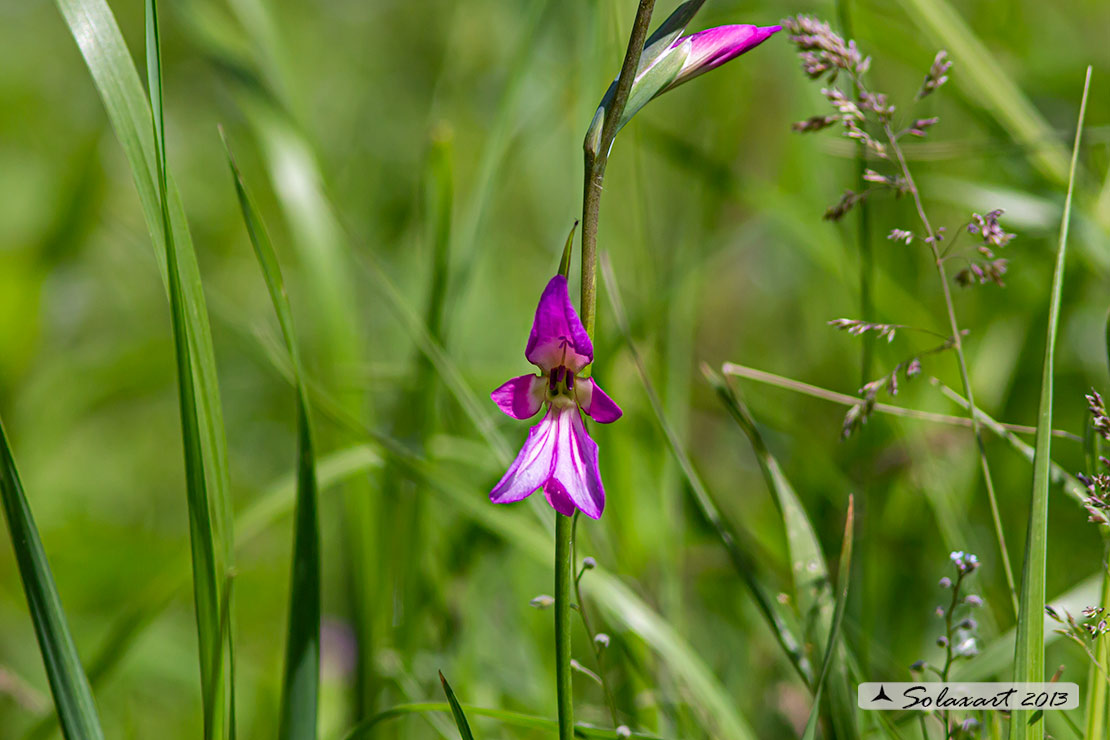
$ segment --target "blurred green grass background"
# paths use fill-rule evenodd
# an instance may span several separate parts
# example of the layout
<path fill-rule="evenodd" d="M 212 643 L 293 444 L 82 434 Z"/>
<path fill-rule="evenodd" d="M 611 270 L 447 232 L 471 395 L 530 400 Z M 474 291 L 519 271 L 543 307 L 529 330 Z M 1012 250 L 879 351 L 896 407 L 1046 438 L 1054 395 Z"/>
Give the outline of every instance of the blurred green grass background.
<path fill-rule="evenodd" d="M 373 427 L 395 435 L 467 486 L 462 492 L 480 504 L 503 468 L 453 392 L 417 367 L 418 348 L 374 272 L 380 264 L 410 309 L 423 317 L 436 270 L 434 179 L 449 180 L 454 192 L 442 335 L 446 352 L 477 396 L 528 368 L 522 354 L 533 308 L 581 204 L 580 138 L 619 61 L 635 4 L 606 2 L 285 2 L 189 0 L 163 8 L 168 157 L 186 206 L 212 314 L 236 510 L 242 512 L 293 469 L 294 396 L 269 355 L 279 338 L 235 199 L 215 125 L 224 124 L 276 242 L 311 374 Z M 169 314 L 131 176 L 80 55 L 54 4 L 42 2 L 0 4 L 0 406 L 81 655 L 92 656 L 123 610 L 184 573 L 188 543 Z M 871 206 L 875 315 L 860 317 L 855 218 L 831 225 L 819 216 L 853 181 L 855 149 L 834 135 L 796 136 L 788 124 L 824 109 L 781 35 L 736 62 L 650 104 L 618 138 L 606 183 L 599 244 L 611 256 L 637 344 L 673 424 L 726 517 L 749 536 L 767 590 L 791 590 L 781 519 L 747 444 L 696 369 L 730 360 L 850 394 L 860 386 L 860 341 L 825 325 L 842 315 L 943 329 L 943 302 L 924 251 L 884 240 L 891 227 L 911 227 L 908 202 L 881 200 Z M 1056 134 L 1030 150 L 970 84 L 959 53 L 935 33 L 916 2 L 852 2 L 856 40 L 874 57 L 872 80 L 898 104 L 908 103 L 938 48 L 950 48 L 954 81 L 915 109 L 942 119 L 927 141 L 907 149 L 934 218 L 954 232 L 972 211 L 1007 208 L 1009 283 L 957 292 L 978 404 L 999 420 L 1030 424 L 1035 419 L 1049 284 L 1064 187 L 1037 166 L 1036 152 L 1069 145 L 1085 64 L 1095 67 L 1057 356 L 1056 427 L 1082 433 L 1087 387 L 1108 388 L 1105 328 L 1110 237 L 1104 182 L 1110 158 L 1109 5 L 1088 0 L 959 3 L 959 13 Z M 381 687 L 366 690 L 377 705 L 439 697 L 436 669 L 444 670 L 462 701 L 554 717 L 550 613 L 527 608 L 533 595 L 550 592 L 550 565 L 526 556 L 446 498 L 384 466 L 322 496 L 325 631 L 323 737 L 338 737 L 357 707 L 350 644 L 368 620 Z M 967 430 L 875 417 L 855 439 L 839 441 L 843 407 L 741 380 L 737 384 L 833 558 L 838 550 L 848 492 L 856 492 L 861 526 L 845 634 L 870 678 L 904 678 L 907 664 L 935 653 L 937 584 L 953 548 L 980 555 L 986 641 L 1013 625 L 971 437 Z M 579 549 L 619 576 L 696 649 L 760 737 L 791 737 L 808 712 L 808 697 L 690 498 L 604 297 L 599 302 L 596 374 L 627 413 L 620 424 L 595 429 L 609 500 L 603 520 L 582 525 Z M 95 689 L 108 737 L 197 737 L 201 722 L 192 601 L 183 587 Z M 245 738 L 274 736 L 286 615 L 289 517 L 238 549 L 235 583 L 240 733 Z M 702 737 L 687 685 L 632 632 L 603 617 L 620 707 L 663 735 Z M 20 689 L 0 693 L 0 737 L 21 737 L 50 705 L 13 558 L 0 554 L 0 674 Z M 1079 506 L 1057 494 L 1050 501 L 1048 594 L 1059 595 L 1100 570 L 1102 543 Z M 1020 562 L 1032 468 L 1002 442 L 987 440 L 1012 558 Z M 799 10 L 834 18 L 832 4 L 773 5 L 719 0 L 705 7 L 694 28 L 733 22 L 768 24 Z M 142 62 L 143 3 L 111 3 L 137 64 Z M 876 348 L 873 378 L 924 346 L 906 333 Z M 896 403 L 959 414 L 925 381 L 906 385 Z M 323 455 L 365 441 L 323 417 L 319 446 Z M 577 683 L 579 716 L 604 722 L 603 695 L 585 679 Z M 1046 665 L 1067 664 L 1073 681 L 1086 674 L 1078 648 L 1055 645 Z M 1083 469 L 1081 445 L 1057 439 L 1053 457 L 1071 471 Z M 953 357 L 930 358 L 924 372 L 959 387 Z M 398 737 L 435 736 L 419 718 L 394 725 Z M 527 425 L 495 418 L 510 448 L 523 439 Z M 520 737 L 520 732 L 471 718 L 483 737 Z M 429 405 L 429 423 L 405 426 L 414 397 Z M 370 549 L 360 551 L 350 532 L 361 510 Z M 576 655 L 592 665 L 580 630 Z"/>

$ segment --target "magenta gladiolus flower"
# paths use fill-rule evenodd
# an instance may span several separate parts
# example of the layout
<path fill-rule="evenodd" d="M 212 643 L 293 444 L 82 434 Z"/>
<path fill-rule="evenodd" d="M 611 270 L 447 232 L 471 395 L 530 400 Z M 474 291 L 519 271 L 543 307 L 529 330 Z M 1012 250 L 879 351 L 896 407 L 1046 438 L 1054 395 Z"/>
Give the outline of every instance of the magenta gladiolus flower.
<path fill-rule="evenodd" d="M 775 33 L 781 30 L 781 26 L 760 27 L 752 25 L 727 25 L 708 29 L 675 40 L 670 47 L 673 51 L 687 45 L 687 54 L 677 75 L 660 93 L 665 92 L 685 82 L 726 63 L 755 47 Z M 661 58 L 667 56 L 665 51 Z"/>
<path fill-rule="evenodd" d="M 576 379 L 577 375 L 593 361 L 593 348 L 589 337 L 570 301 L 565 277 L 557 275 L 549 281 L 540 299 L 525 353 L 526 359 L 540 369 L 541 375 L 524 375 L 510 380 L 491 393 L 491 398 L 504 413 L 516 419 L 529 419 L 546 404 L 547 411 L 542 421 L 532 428 L 521 451 L 489 496 L 494 503 L 518 502 L 541 487 L 549 504 L 563 515 L 571 516 L 576 508 L 595 520 L 602 515 L 605 496 L 598 465 L 598 448 L 584 426 L 582 411 L 599 423 L 610 423 L 621 417 L 622 411 L 592 378 Z"/>

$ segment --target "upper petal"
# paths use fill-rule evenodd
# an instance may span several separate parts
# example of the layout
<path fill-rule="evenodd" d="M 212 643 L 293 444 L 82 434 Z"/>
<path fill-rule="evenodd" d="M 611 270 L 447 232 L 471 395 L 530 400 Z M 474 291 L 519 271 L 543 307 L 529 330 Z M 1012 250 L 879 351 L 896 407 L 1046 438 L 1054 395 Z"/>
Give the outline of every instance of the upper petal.
<path fill-rule="evenodd" d="M 593 360 L 593 348 L 589 337 L 570 301 L 565 277 L 556 274 L 548 283 L 540 299 L 536 312 L 533 325 L 526 349 L 526 359 L 548 372 L 562 365 L 577 373 Z"/>
<path fill-rule="evenodd" d="M 591 518 L 598 519 L 602 514 L 605 496 L 598 465 L 598 446 L 588 434 L 576 407 L 570 406 L 557 411 L 554 456 L 554 464 L 551 477 L 578 509 Z"/>
<path fill-rule="evenodd" d="M 595 421 L 602 423 L 612 423 L 621 417 L 623 413 L 619 406 L 599 387 L 592 377 L 578 380 L 575 387 L 578 402 L 583 411 Z"/>
<path fill-rule="evenodd" d="M 675 45 L 689 42 L 690 48 L 689 54 L 678 75 L 668 88 L 670 89 L 697 76 L 720 66 L 760 44 L 775 33 L 781 30 L 781 26 L 760 27 L 752 25 L 727 25 L 704 30 L 676 40 Z"/>
<path fill-rule="evenodd" d="M 513 418 L 522 420 L 530 418 L 538 412 L 545 396 L 544 391 L 544 379 L 538 375 L 528 374 L 511 379 L 496 389 L 491 394 L 491 398 L 504 413 Z"/>
<path fill-rule="evenodd" d="M 508 503 L 522 500 L 539 488 L 547 481 L 553 471 L 558 425 L 555 421 L 554 411 L 549 411 L 545 418 L 530 430 L 529 435 L 520 452 L 503 477 L 490 493 L 490 500 L 495 503 Z"/>

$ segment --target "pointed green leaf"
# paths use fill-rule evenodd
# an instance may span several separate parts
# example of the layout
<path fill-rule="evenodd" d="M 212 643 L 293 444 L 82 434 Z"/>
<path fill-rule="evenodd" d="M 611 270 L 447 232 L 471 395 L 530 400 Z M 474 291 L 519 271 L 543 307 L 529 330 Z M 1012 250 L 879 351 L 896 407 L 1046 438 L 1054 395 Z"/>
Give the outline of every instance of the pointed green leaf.
<path fill-rule="evenodd" d="M 317 482 L 308 395 L 290 307 L 280 267 L 267 231 L 236 164 L 228 143 L 221 130 L 223 140 L 244 222 L 270 294 L 293 369 L 296 398 L 298 442 L 297 459 L 297 481 L 288 624 L 279 733 L 281 740 L 307 740 L 316 738 L 320 664 L 321 576 Z"/>
<path fill-rule="evenodd" d="M 702 372 L 726 408 L 748 438 L 768 487 L 775 495 L 786 533 L 796 600 L 801 618 L 808 620 L 816 611 L 832 604 L 831 592 L 828 588 L 828 568 L 814 529 L 793 487 L 783 472 L 776 458 L 771 454 L 748 409 L 731 387 L 707 365 L 702 365 Z"/>
<path fill-rule="evenodd" d="M 573 250 L 574 237 L 579 221 L 576 219 L 568 234 L 560 261 L 559 274 L 565 277 L 569 276 L 570 263 Z"/>
<path fill-rule="evenodd" d="M 840 630 L 847 602 L 851 568 L 854 522 L 854 499 L 849 496 L 845 527 L 838 572 L 838 590 L 835 608 L 828 635 L 821 669 L 815 688 L 813 706 L 803 736 L 803 740 L 813 740 L 816 735 L 822 693 L 827 676 L 835 654 Z"/>
<path fill-rule="evenodd" d="M 75 647 L 40 537 L 22 487 L 3 425 L 0 421 L 0 495 L 16 559 L 60 724 L 67 740 L 103 740 L 104 736 L 88 681 Z"/>
<path fill-rule="evenodd" d="M 1051 466 L 1054 355 L 1066 259 L 1067 241 L 1076 169 L 1091 75 L 1088 67 L 1080 109 L 1068 180 L 1068 188 L 1060 231 L 1058 250 L 1050 297 L 1047 333 L 1044 357 L 1035 449 L 1032 492 L 1021 588 L 1014 662 L 1014 682 L 1038 682 L 1044 680 L 1044 624 L 1042 615 L 1045 604 L 1045 576 L 1047 556 L 1047 521 Z M 1015 711 L 1012 717 L 1010 728 L 1010 740 L 1041 740 L 1044 736 L 1044 722 L 1032 720 L 1028 711 Z"/>
<path fill-rule="evenodd" d="M 475 740 L 470 728 L 464 712 L 457 699 L 450 685 L 442 672 L 439 672 L 439 677 L 457 727 L 460 733 L 461 740 Z"/>

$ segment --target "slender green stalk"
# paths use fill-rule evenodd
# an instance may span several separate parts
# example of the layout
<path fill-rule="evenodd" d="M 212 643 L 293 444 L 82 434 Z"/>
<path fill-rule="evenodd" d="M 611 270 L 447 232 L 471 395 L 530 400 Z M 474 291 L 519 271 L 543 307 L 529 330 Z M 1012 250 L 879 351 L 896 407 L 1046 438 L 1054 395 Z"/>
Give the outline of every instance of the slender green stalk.
<path fill-rule="evenodd" d="M 573 519 L 556 513 L 555 548 L 555 634 L 557 701 L 560 740 L 574 740 L 573 700 L 571 657 L 571 604 L 573 580 L 573 563 L 572 559 Z"/>
<path fill-rule="evenodd" d="M 865 634 L 873 632 L 878 610 L 866 608 L 865 603 L 868 597 L 869 571 L 874 560 L 871 552 L 870 501 L 876 483 L 873 466 L 862 466 L 858 475 L 858 532 L 856 544 L 857 555 L 854 561 L 855 574 L 853 578 L 860 586 L 855 589 L 852 617 L 859 621 L 861 629 Z M 858 255 L 860 316 L 867 320 L 875 315 L 872 288 L 874 280 L 874 258 L 870 235 L 870 206 L 868 198 L 863 198 L 856 207 L 856 238 Z M 875 348 L 878 337 L 869 332 L 860 337 L 860 387 L 873 380 L 872 373 Z M 851 0 L 834 0 L 840 29 L 844 38 L 855 38 L 852 20 Z M 867 147 L 863 141 L 856 141 L 855 182 L 863 182 L 867 169 Z M 866 455 L 874 453 L 872 439 L 869 435 L 857 434 L 853 442 L 858 454 Z M 866 671 L 870 669 L 870 640 L 862 640 L 859 646 L 859 656 Z M 859 90 L 857 85 L 854 94 L 859 98 Z"/>
<path fill-rule="evenodd" d="M 1076 167 L 1091 78 L 1091 68 L 1088 66 L 1080 108 L 1070 168 L 1067 194 L 1062 218 L 1057 256 L 1051 289 L 1034 461 L 1033 482 L 1022 582 L 1021 604 L 1018 614 L 1014 664 L 1014 682 L 1044 681 L 1044 624 L 1042 613 L 1045 603 L 1045 582 L 1047 555 L 1047 526 L 1048 502 L 1051 473 L 1051 429 L 1053 406 L 1053 382 L 1054 354 L 1059 317 Z M 1010 724 L 1010 740 L 1041 740 L 1045 735 L 1044 721 L 1032 721 L 1030 711 L 1015 711 Z"/>
<path fill-rule="evenodd" d="M 804 629 L 802 633 L 807 653 L 822 660 L 822 671 L 828 672 L 830 664 L 829 645 L 823 655 L 817 651 L 821 640 L 834 632 L 834 614 L 844 606 L 834 594 L 826 561 L 812 524 L 796 492 L 776 459 L 769 450 L 749 410 L 725 379 L 703 364 L 702 372 L 730 414 L 747 437 L 765 478 L 768 489 L 774 493 L 786 534 L 794 586 L 795 607 Z M 819 713 L 824 705 L 830 724 L 838 737 L 857 738 L 855 703 L 848 695 L 850 666 L 857 660 L 845 644 L 840 649 L 845 659 L 836 666 L 834 680 L 826 681 L 827 676 L 816 675 L 808 680 L 814 699 L 814 714 Z M 850 496 L 848 520 L 857 520 L 854 502 Z M 827 701 L 822 701 L 822 688 L 827 682 L 829 687 Z M 838 583 L 846 584 L 851 576 L 843 573 Z"/>
<path fill-rule="evenodd" d="M 640 0 L 616 87 L 612 105 L 605 113 L 599 147 L 593 148 L 591 135 L 587 134 L 584 144 L 584 174 L 582 252 L 580 314 L 587 333 L 593 338 L 596 322 L 597 249 L 596 245 L 601 193 L 609 150 L 616 135 L 643 50 L 655 0 Z M 555 578 L 555 612 L 559 740 L 573 740 L 573 702 L 571 678 L 571 641 L 570 602 L 573 578 L 573 528 L 571 518 L 556 515 Z"/>
<path fill-rule="evenodd" d="M 601 684 L 614 728 L 620 725 L 614 697 L 606 677 L 602 664 L 602 646 L 598 643 L 581 593 L 580 582 L 586 570 L 585 565 L 578 571 L 577 542 L 577 528 L 580 512 L 576 511 L 573 518 L 572 535 L 572 567 L 577 570 L 574 580 L 574 593 L 578 612 L 589 641 L 593 648 L 598 670 L 598 677 Z"/>
<path fill-rule="evenodd" d="M 962 569 L 959 572 L 955 583 L 951 585 L 951 597 L 948 607 L 944 612 L 945 626 L 945 662 L 943 667 L 939 672 L 939 677 L 942 682 L 948 682 L 950 672 L 958 656 L 954 652 L 953 645 L 955 641 L 955 626 L 953 622 L 953 615 L 960 602 L 960 592 L 963 581 L 969 572 Z M 944 710 L 939 717 L 944 728 L 946 738 L 951 728 L 949 710 Z"/>
<path fill-rule="evenodd" d="M 610 148 L 618 130 L 644 46 L 655 0 L 640 0 L 611 107 L 606 110 L 599 144 L 595 150 L 592 137 L 588 134 L 584 143 L 584 172 L 581 297 L 580 311 L 582 320 L 588 334 L 593 338 L 596 321 L 596 301 L 597 237 L 600 203 L 605 172 Z"/>
<path fill-rule="evenodd" d="M 943 294 L 952 337 L 953 347 L 956 353 L 964 392 L 969 404 L 973 432 L 976 439 L 980 463 L 991 510 L 993 526 L 1015 615 L 1018 611 L 1017 590 L 1002 526 L 1000 514 L 984 443 L 980 423 L 975 412 L 975 403 L 962 341 L 962 335 L 956 315 L 954 303 L 943 260 L 939 250 L 937 236 L 925 212 L 921 196 L 907 164 L 904 154 L 891 125 L 888 121 L 883 126 L 883 131 L 896 157 L 919 217 L 928 237 L 927 242 L 931 250 Z"/>
<path fill-rule="evenodd" d="M 856 234 L 859 253 L 860 315 L 865 318 L 874 316 L 871 289 L 873 278 L 873 253 L 870 241 L 870 215 L 867 199 L 862 199 L 856 207 L 858 224 Z M 876 337 L 872 335 L 866 335 L 861 338 L 861 385 L 872 380 L 871 368 Z M 851 13 L 850 0 L 836 0 L 835 4 L 841 32 L 844 38 L 854 38 Z M 856 182 L 862 181 L 867 167 L 867 155 L 865 142 L 859 141 L 856 145 Z M 858 98 L 858 84 L 856 91 Z"/>
<path fill-rule="evenodd" d="M 854 498 L 849 494 L 844 536 L 842 544 L 838 575 L 837 594 L 833 615 L 831 619 L 821 668 L 814 687 L 814 698 L 813 707 L 803 734 L 803 740 L 814 740 L 816 736 L 822 693 L 832 662 L 837 651 L 837 644 L 847 602 L 850 581 L 854 532 Z"/>

